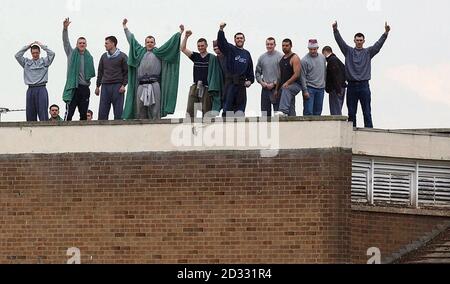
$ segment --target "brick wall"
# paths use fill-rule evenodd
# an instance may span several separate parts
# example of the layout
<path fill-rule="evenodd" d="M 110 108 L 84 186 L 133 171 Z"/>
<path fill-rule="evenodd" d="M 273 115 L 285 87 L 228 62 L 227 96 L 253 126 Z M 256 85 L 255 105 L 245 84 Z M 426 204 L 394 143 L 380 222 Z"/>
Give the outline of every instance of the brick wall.
<path fill-rule="evenodd" d="M 239 152 L 235 151 L 174 153 L 108 154 L 9 155 L 0 156 L 0 263 L 66 263 L 66 252 L 69 247 L 79 247 L 82 263 L 335 263 L 350 262 L 350 194 L 351 150 L 294 150 L 283 151 L 275 158 L 260 158 L 258 151 Z"/>
<path fill-rule="evenodd" d="M 397 253 L 401 249 L 415 241 L 416 241 L 430 233 L 439 225 L 450 220 L 448 218 L 429 216 L 408 215 L 402 214 L 353 211 L 350 218 L 351 230 L 351 255 L 353 263 L 366 263 L 370 257 L 366 256 L 368 248 L 375 247 L 380 248 L 382 258 L 390 257 L 393 253 Z"/>

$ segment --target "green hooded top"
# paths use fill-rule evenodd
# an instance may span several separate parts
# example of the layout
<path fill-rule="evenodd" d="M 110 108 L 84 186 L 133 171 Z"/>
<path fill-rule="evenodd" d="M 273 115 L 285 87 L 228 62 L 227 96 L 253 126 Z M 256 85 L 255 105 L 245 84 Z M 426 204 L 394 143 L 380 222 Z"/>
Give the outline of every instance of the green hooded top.
<path fill-rule="evenodd" d="M 181 34 L 178 32 L 169 39 L 164 45 L 159 48 L 155 48 L 151 51 L 162 61 L 161 86 L 161 117 L 164 117 L 175 112 L 178 91 L 180 58 L 180 52 Z M 138 43 L 133 34 L 129 40 L 130 48 L 128 59 L 128 82 L 129 82 L 125 106 L 122 118 L 126 120 L 135 119 L 137 111 L 135 102 L 138 85 L 137 78 L 137 71 L 147 49 Z"/>

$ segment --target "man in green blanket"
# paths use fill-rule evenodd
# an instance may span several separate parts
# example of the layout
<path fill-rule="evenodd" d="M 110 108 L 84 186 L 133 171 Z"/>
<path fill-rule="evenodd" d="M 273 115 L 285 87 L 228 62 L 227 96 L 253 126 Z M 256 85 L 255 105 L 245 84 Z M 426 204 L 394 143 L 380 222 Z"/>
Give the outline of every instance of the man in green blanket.
<path fill-rule="evenodd" d="M 184 31 L 184 26 L 180 25 L 180 31 L 171 37 L 171 39 L 159 48 L 155 47 L 156 43 L 154 36 L 148 36 L 145 41 L 145 47 L 139 44 L 135 37 L 129 30 L 127 26 L 128 20 L 124 18 L 123 26 L 130 48 L 128 60 L 129 69 L 128 76 L 129 83 L 124 112 L 122 118 L 126 120 L 135 119 L 146 119 L 157 120 L 170 114 L 174 114 L 177 100 L 180 59 L 180 45 L 181 35 Z"/>
<path fill-rule="evenodd" d="M 187 108 L 187 112 L 190 118 L 196 118 L 196 109 L 201 109 L 203 116 L 212 117 L 218 116 L 221 109 L 221 96 L 220 98 L 223 82 L 222 71 L 217 57 L 212 54 L 208 53 L 207 49 L 208 45 L 206 39 L 200 38 L 197 42 L 197 46 L 198 52 L 193 52 L 187 48 L 187 44 L 188 38 L 192 35 L 192 31 L 188 30 L 186 33 L 181 45 L 181 51 L 194 63 L 193 76 L 193 85 L 190 87 Z M 201 106 L 196 108 L 197 105 Z"/>
<path fill-rule="evenodd" d="M 63 95 L 63 100 L 66 104 L 66 110 L 65 121 L 71 121 L 77 107 L 80 115 L 80 120 L 87 120 L 87 112 L 89 108 L 90 94 L 90 88 L 91 79 L 95 77 L 95 73 L 93 57 L 87 49 L 87 40 L 83 37 L 78 38 L 76 48 L 72 48 L 69 40 L 68 29 L 71 23 L 68 17 L 63 22 L 63 42 L 68 61 L 67 78 Z"/>

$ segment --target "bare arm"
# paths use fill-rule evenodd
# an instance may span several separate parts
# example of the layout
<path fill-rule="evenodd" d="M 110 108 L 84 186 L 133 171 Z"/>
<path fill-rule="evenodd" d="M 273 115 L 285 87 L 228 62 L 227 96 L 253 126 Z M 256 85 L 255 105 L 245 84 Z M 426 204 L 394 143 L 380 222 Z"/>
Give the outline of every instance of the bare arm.
<path fill-rule="evenodd" d="M 187 57 L 191 58 L 193 52 L 188 49 L 187 48 L 187 42 L 189 38 L 192 34 L 192 31 L 188 30 L 187 32 L 186 30 L 185 36 L 181 44 L 181 50 Z"/>

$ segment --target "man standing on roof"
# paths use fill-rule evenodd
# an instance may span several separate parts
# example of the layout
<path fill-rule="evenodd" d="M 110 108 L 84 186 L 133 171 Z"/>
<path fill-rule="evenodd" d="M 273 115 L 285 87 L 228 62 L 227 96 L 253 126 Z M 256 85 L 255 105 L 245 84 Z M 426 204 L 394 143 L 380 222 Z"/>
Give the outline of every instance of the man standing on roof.
<path fill-rule="evenodd" d="M 173 35 L 164 45 L 159 48 L 156 47 L 156 39 L 152 36 L 148 36 L 145 40 L 145 47 L 139 44 L 135 37 L 129 30 L 127 26 L 128 20 L 124 18 L 123 26 L 130 48 L 128 59 L 128 88 L 124 112 L 122 118 L 125 119 L 146 119 L 157 120 L 174 113 L 177 100 L 180 58 L 180 47 L 181 35 L 184 31 L 184 26 L 180 24 L 180 31 Z"/>
<path fill-rule="evenodd" d="M 223 111 L 223 116 L 232 115 L 245 116 L 245 112 L 247 103 L 247 97 L 246 88 L 248 88 L 254 83 L 255 79 L 253 68 L 253 63 L 251 55 L 248 51 L 244 49 L 245 35 L 239 32 L 234 36 L 235 45 L 229 44 L 225 37 L 224 28 L 226 27 L 226 23 L 221 23 L 218 35 L 218 46 L 220 50 L 224 55 L 226 59 L 226 63 L 227 75 L 225 85 L 226 85 L 224 106 Z"/>
<path fill-rule="evenodd" d="M 349 121 L 353 122 L 355 128 L 357 125 L 356 117 L 359 100 L 361 104 L 364 117 L 364 124 L 366 128 L 373 128 L 373 124 L 371 112 L 371 92 L 369 82 L 371 79 L 371 62 L 373 57 L 379 53 L 389 35 L 391 28 L 386 21 L 385 26 L 385 32 L 377 42 L 372 46 L 364 49 L 365 37 L 362 33 L 357 33 L 354 38 L 355 47 L 353 48 L 346 44 L 339 31 L 337 21 L 332 25 L 334 33 L 334 36 L 337 43 L 345 57 L 346 77 L 348 82 L 347 97 L 347 104 L 349 115 Z"/>

